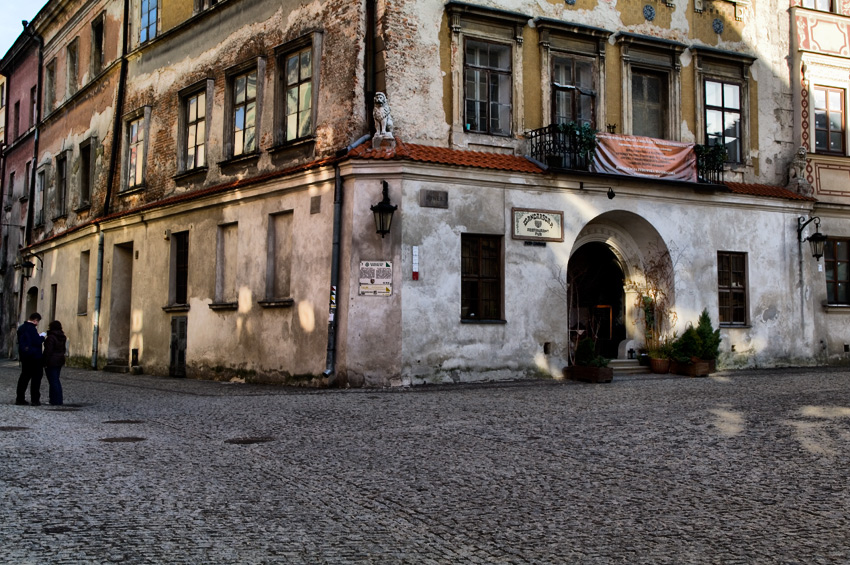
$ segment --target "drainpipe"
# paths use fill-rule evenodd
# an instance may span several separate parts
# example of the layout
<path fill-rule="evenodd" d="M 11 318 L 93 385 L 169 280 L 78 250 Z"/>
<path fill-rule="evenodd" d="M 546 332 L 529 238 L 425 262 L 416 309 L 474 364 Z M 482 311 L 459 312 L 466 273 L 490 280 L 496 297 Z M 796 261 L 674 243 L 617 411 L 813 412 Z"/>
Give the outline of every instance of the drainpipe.
<path fill-rule="evenodd" d="M 98 345 L 99 335 L 99 322 L 101 306 L 103 266 L 104 244 L 104 236 L 98 224 L 99 233 L 98 234 L 98 248 L 97 265 L 94 312 L 93 317 L 93 337 L 91 366 L 93 370 L 97 370 Z"/>
<path fill-rule="evenodd" d="M 128 28 L 129 0 L 124 0 L 123 14 L 122 44 L 120 57 L 119 80 L 116 96 L 113 127 L 113 136 L 109 162 L 102 218 L 109 214 L 112 193 L 117 165 L 120 142 L 121 120 L 125 95 L 127 75 L 127 68 L 126 57 L 128 46 Z M 104 235 L 100 224 L 96 224 L 98 231 L 98 247 L 93 326 L 91 369 L 97 370 L 97 361 L 99 349 L 99 327 L 102 296 L 104 249 Z"/>
<path fill-rule="evenodd" d="M 340 242 L 342 207 L 342 181 L 338 160 L 334 165 L 335 178 L 332 256 L 328 329 L 328 342 L 327 347 L 326 370 L 322 373 L 328 380 L 328 386 L 336 385 L 335 362 L 336 351 L 337 307 L 337 293 L 339 278 Z M 366 134 L 344 149 L 337 152 L 336 158 L 342 158 L 355 148 L 371 138 L 370 134 Z"/>

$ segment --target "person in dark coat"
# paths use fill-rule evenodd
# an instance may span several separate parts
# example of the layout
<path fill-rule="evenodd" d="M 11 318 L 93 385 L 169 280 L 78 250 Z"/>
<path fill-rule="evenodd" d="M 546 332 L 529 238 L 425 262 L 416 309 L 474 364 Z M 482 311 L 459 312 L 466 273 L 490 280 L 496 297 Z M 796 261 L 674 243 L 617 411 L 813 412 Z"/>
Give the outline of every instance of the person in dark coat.
<path fill-rule="evenodd" d="M 66 344 L 67 340 L 65 335 L 62 330 L 62 324 L 57 320 L 49 322 L 48 331 L 45 339 L 44 346 L 43 357 L 46 376 L 49 384 L 49 403 L 52 405 L 63 405 L 63 396 L 61 384 L 59 379 L 61 368 L 65 363 Z"/>
<path fill-rule="evenodd" d="M 38 333 L 37 326 L 41 319 L 41 315 L 35 312 L 17 329 L 19 356 L 22 368 L 17 387 L 16 405 L 28 405 L 25 398 L 27 386 L 30 387 L 31 405 L 40 406 L 40 388 L 43 371 L 42 360 L 42 345 L 44 341 L 44 337 Z"/>

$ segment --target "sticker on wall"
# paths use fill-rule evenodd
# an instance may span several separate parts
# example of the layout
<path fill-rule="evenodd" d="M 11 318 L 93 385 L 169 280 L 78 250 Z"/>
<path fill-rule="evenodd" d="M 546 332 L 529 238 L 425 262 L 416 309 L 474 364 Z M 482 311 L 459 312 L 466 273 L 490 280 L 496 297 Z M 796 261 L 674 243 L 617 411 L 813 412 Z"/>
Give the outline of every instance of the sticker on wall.
<path fill-rule="evenodd" d="M 713 20 L 713 29 L 716 34 L 722 34 L 724 30 L 724 24 L 722 20 L 718 18 L 717 18 Z"/>
<path fill-rule="evenodd" d="M 654 20 L 656 13 L 654 8 L 650 5 L 645 5 L 643 9 L 643 14 L 646 20 L 650 21 Z"/>

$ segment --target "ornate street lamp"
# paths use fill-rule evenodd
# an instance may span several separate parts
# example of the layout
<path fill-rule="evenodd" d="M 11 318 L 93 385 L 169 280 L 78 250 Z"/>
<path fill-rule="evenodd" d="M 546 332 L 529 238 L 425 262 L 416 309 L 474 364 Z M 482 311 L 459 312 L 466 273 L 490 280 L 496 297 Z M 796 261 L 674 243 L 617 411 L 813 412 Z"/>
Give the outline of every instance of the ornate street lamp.
<path fill-rule="evenodd" d="M 380 234 L 382 238 L 390 231 L 391 224 L 394 211 L 397 209 L 397 205 L 391 205 L 388 194 L 388 185 L 387 181 L 382 181 L 383 185 L 383 199 L 378 203 L 370 207 L 374 215 L 376 229 L 376 233 Z"/>
<path fill-rule="evenodd" d="M 816 232 L 805 239 L 810 243 L 812 254 L 818 261 L 824 254 L 824 248 L 827 237 L 826 235 L 819 232 L 820 218 L 818 217 L 812 217 L 807 220 L 803 215 L 798 218 L 798 226 L 797 230 L 798 234 L 798 241 L 800 242 L 804 241 L 802 234 L 803 229 L 810 223 L 814 221 Z"/>

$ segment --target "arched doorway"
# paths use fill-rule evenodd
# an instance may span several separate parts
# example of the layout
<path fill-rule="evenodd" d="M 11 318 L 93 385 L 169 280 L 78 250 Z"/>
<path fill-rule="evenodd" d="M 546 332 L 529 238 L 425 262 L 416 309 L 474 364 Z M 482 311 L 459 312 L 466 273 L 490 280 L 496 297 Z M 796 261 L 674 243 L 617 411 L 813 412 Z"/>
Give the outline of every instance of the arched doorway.
<path fill-rule="evenodd" d="M 571 339 L 576 342 L 586 337 L 593 339 L 597 346 L 597 353 L 609 358 L 616 358 L 618 354 L 618 345 L 626 338 L 626 310 L 624 286 L 625 276 L 618 259 L 609 246 L 600 242 L 590 242 L 580 247 L 570 258 L 567 272 L 569 287 L 570 327 Z"/>
<path fill-rule="evenodd" d="M 38 288 L 34 286 L 27 291 L 24 316 L 24 320 L 28 319 L 30 315 L 38 311 Z"/>

